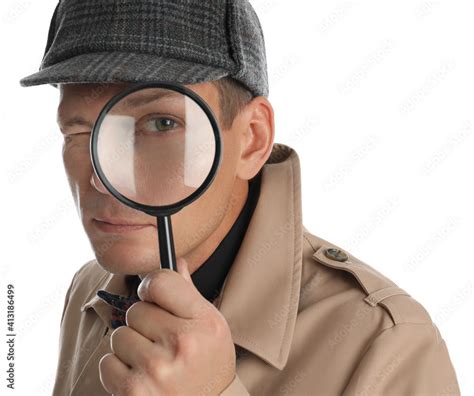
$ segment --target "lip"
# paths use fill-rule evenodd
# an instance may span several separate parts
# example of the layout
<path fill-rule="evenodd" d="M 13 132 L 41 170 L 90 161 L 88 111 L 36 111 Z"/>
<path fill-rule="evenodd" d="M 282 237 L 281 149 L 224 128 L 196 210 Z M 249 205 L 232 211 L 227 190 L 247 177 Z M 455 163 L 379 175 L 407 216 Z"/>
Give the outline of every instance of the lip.
<path fill-rule="evenodd" d="M 92 223 L 100 230 L 104 232 L 113 233 L 125 233 L 139 230 L 145 228 L 150 227 L 154 227 L 149 224 L 135 224 L 128 222 L 124 220 L 120 220 L 116 219 L 107 221 L 101 219 L 93 218 Z"/>

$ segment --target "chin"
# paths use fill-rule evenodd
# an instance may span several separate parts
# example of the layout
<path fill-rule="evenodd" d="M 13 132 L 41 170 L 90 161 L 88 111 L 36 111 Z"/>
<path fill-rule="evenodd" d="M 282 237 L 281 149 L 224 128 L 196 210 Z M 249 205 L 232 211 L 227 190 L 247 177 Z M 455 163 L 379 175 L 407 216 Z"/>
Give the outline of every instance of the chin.
<path fill-rule="evenodd" d="M 113 246 L 109 246 L 107 249 L 96 247 L 93 249 L 97 260 L 103 269 L 111 273 L 118 274 L 131 274 L 131 275 L 147 273 L 159 268 L 159 259 L 158 252 L 150 248 L 147 249 L 140 245 L 131 246 L 125 243 L 117 242 Z"/>

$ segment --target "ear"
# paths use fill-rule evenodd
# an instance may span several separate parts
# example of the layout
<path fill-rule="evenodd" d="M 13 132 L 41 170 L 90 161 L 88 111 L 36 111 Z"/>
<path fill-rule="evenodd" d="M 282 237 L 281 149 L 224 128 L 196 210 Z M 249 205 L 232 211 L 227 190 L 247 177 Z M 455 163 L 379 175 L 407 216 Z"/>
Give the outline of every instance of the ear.
<path fill-rule="evenodd" d="M 271 153 L 273 146 L 275 132 L 273 107 L 266 97 L 262 96 L 258 96 L 251 100 L 242 111 L 239 120 L 242 124 L 240 126 L 244 132 L 242 135 L 241 150 L 241 155 L 237 170 L 237 176 L 242 179 L 248 180 L 254 177 L 259 171 L 267 160 Z"/>

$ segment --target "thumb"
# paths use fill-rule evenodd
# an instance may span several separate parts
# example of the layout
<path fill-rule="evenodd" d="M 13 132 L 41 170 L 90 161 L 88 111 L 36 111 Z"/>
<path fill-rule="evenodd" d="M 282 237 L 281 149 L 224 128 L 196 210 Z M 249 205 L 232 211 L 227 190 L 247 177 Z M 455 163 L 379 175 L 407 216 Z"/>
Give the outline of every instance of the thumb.
<path fill-rule="evenodd" d="M 180 258 L 177 258 L 176 262 L 178 273 L 179 273 L 188 281 L 192 284 L 194 285 L 190 274 L 187 261 L 182 257 L 178 257 Z"/>

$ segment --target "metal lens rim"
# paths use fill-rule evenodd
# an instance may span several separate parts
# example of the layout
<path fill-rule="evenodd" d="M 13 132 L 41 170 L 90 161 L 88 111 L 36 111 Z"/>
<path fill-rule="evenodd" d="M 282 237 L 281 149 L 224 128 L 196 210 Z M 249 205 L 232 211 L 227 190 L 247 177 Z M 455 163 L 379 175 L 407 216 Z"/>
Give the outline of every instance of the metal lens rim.
<path fill-rule="evenodd" d="M 94 124 L 90 141 L 90 147 L 91 161 L 95 172 L 107 190 L 117 199 L 128 206 L 133 208 L 155 216 L 162 216 L 169 215 L 178 211 L 195 200 L 206 191 L 216 176 L 222 157 L 222 142 L 220 130 L 215 116 L 212 110 L 202 98 L 195 92 L 182 85 L 174 83 L 161 81 L 146 83 L 138 83 L 131 86 L 122 91 L 109 100 L 103 108 Z M 194 100 L 206 114 L 211 124 L 214 133 L 215 141 L 215 154 L 212 166 L 202 185 L 189 196 L 173 204 L 168 205 L 156 206 L 146 205 L 132 200 L 122 194 L 112 186 L 102 169 L 98 157 L 98 137 L 101 125 L 111 108 L 118 102 L 133 92 L 149 88 L 161 88 L 173 90 L 183 94 Z"/>

